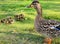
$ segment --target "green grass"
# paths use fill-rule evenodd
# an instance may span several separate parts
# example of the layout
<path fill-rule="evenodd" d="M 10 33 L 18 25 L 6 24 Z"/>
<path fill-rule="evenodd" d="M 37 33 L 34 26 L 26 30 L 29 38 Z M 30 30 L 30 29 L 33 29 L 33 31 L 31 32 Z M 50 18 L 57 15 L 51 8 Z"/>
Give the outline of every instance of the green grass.
<path fill-rule="evenodd" d="M 31 8 L 26 8 L 26 6 L 27 6 L 33 1 L 16 1 L 12 0 L 14 1 L 8 0 L 10 1 L 6 0 L 3 0 L 5 1 L 0 1 L 0 19 L 7 18 L 5 17 L 10 16 L 14 18 L 14 15 L 19 14 L 21 13 L 25 15 L 26 20 L 22 21 L 24 22 L 18 21 L 16 21 L 12 24 L 0 24 L 0 44 L 42 44 L 43 42 L 44 37 L 40 35 L 40 34 L 35 31 L 34 26 L 34 20 L 37 13 L 36 13 L 35 9 Z M 43 17 L 46 19 L 52 19 L 60 21 L 60 2 L 58 1 L 40 1 L 41 4 L 43 9 Z M 57 38 L 58 41 L 56 41 L 56 39 L 53 41 L 53 44 L 57 44 L 58 44 L 59 41 L 60 44 L 60 37 L 58 40 Z M 57 42 L 55 43 L 55 42 L 55 41 Z"/>

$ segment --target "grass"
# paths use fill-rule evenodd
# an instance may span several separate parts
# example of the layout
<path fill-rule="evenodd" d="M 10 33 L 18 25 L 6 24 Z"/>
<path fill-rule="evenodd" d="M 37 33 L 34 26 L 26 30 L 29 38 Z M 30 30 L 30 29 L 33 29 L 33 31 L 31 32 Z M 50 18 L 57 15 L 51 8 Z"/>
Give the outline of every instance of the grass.
<path fill-rule="evenodd" d="M 34 20 L 37 13 L 36 12 L 33 8 L 26 8 L 26 6 L 30 4 L 32 1 L 18 1 L 12 0 L 14 1 L 8 0 L 10 1 L 6 0 L 1 1 L 3 0 L 1 0 L 0 3 L 0 19 L 7 18 L 5 17 L 10 16 L 14 18 L 14 15 L 19 14 L 21 13 L 25 15 L 26 20 L 22 21 L 24 22 L 18 21 L 16 21 L 12 24 L 0 24 L 0 44 L 42 44 L 43 42 L 44 37 L 42 36 L 34 30 Z M 60 21 L 60 2 L 58 1 L 40 1 L 41 4 L 43 9 L 43 17 L 46 19 L 52 19 Z M 60 38 L 58 39 L 57 40 L 59 41 L 56 41 L 56 38 L 53 42 L 53 44 L 60 44 Z"/>

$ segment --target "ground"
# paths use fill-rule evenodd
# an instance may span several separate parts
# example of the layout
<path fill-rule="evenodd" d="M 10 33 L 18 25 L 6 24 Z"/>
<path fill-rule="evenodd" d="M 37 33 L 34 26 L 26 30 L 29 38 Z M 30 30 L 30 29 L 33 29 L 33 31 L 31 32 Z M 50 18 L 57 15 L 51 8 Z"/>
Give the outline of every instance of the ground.
<path fill-rule="evenodd" d="M 7 17 L 7 16 L 11 16 L 14 20 L 14 15 L 21 14 L 21 13 L 25 15 L 25 20 L 23 21 L 16 21 L 12 24 L 4 24 L 0 23 L 0 44 L 42 44 L 44 39 L 44 36 L 36 32 L 34 28 L 34 21 L 35 17 L 37 14 L 35 10 L 36 9 L 31 8 L 27 8 L 27 6 L 33 1 L 27 1 L 13 0 L 8 0 L 10 1 L 6 0 L 1 1 L 3 0 L 1 0 L 0 3 L 0 20 Z M 60 21 L 60 2 L 58 1 L 40 1 L 41 5 L 42 5 L 43 13 L 43 17 L 46 19 L 53 19 L 59 21 Z M 59 41 L 60 37 L 59 39 L 54 39 L 52 44 L 60 44 L 60 39 Z"/>

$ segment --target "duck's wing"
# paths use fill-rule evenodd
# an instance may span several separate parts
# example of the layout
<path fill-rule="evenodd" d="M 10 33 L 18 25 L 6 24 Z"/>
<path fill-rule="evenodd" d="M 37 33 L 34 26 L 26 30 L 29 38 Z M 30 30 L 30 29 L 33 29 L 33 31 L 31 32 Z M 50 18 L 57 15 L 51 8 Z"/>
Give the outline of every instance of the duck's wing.
<path fill-rule="evenodd" d="M 48 37 L 60 37 L 60 22 L 53 20 L 44 20 L 40 21 L 40 30 L 39 31 L 46 35 L 48 35 Z"/>
<path fill-rule="evenodd" d="M 60 30 L 60 24 L 57 24 L 59 25 L 55 25 L 50 27 L 49 28 L 57 30 Z"/>
<path fill-rule="evenodd" d="M 51 37 L 60 37 L 60 22 L 58 21 L 52 20 L 48 20 L 47 23 L 49 31 L 48 29 L 48 31 Z M 48 25 L 49 24 L 51 25 Z"/>
<path fill-rule="evenodd" d="M 60 30 L 60 22 L 58 21 L 52 20 L 48 20 L 48 23 L 50 23 L 50 26 L 48 26 L 52 29 Z"/>
<path fill-rule="evenodd" d="M 49 28 L 53 29 L 51 28 L 55 26 L 57 29 L 59 27 L 60 23 L 59 21 L 52 20 L 48 20 L 44 19 L 43 20 L 39 20 L 39 21 L 35 23 L 35 29 L 36 27 L 37 31 L 42 30 L 51 29 Z M 58 26 L 58 27 L 57 27 L 57 26 Z"/>

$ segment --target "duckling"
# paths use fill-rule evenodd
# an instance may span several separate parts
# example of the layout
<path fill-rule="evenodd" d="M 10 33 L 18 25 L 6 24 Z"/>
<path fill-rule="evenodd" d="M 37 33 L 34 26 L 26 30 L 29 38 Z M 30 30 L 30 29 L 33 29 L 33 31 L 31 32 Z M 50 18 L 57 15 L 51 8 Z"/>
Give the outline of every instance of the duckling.
<path fill-rule="evenodd" d="M 28 7 L 29 8 L 30 7 L 34 7 L 35 10 L 36 8 L 37 14 L 37 15 L 35 19 L 34 26 L 37 32 L 38 32 L 46 37 L 45 42 L 47 41 L 48 44 L 52 44 L 52 39 L 58 37 L 60 37 L 60 22 L 53 20 L 48 20 L 43 18 L 42 13 L 42 9 L 41 5 L 38 0 L 34 0 Z"/>
<path fill-rule="evenodd" d="M 15 15 L 15 20 L 18 21 L 19 21 L 19 17 L 20 19 L 19 15 Z"/>
<path fill-rule="evenodd" d="M 22 20 L 25 20 L 25 18 L 23 14 L 20 14 L 19 16 L 20 18 L 18 19 Z"/>
<path fill-rule="evenodd" d="M 10 24 L 14 23 L 14 20 L 12 18 L 10 21 L 11 23 Z"/>
<path fill-rule="evenodd" d="M 6 19 L 5 24 L 9 24 L 9 23 Z"/>
<path fill-rule="evenodd" d="M 6 19 L 1 19 L 1 23 L 5 23 Z"/>
<path fill-rule="evenodd" d="M 26 20 L 25 19 L 25 18 L 23 14 L 18 14 L 20 15 L 15 15 L 15 20 L 20 21 Z"/>
<path fill-rule="evenodd" d="M 12 17 L 7 17 L 6 20 L 7 20 L 6 23 L 10 24 L 14 23 L 14 19 L 13 21 Z"/>

